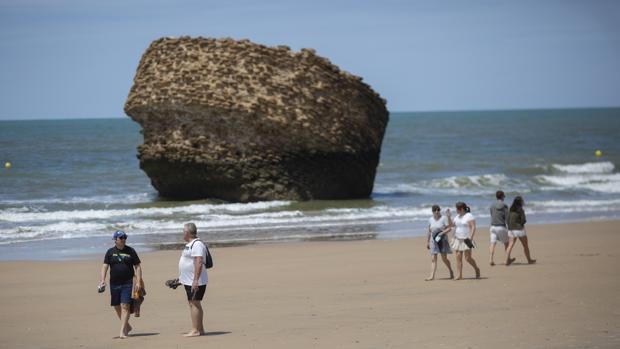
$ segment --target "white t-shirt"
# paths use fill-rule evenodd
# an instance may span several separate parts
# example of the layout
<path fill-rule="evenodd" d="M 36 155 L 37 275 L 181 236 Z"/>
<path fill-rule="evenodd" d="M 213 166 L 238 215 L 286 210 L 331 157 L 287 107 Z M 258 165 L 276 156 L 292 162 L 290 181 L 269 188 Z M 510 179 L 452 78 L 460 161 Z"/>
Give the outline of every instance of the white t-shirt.
<path fill-rule="evenodd" d="M 431 232 L 436 229 L 442 229 L 442 230 L 448 225 L 448 221 L 447 217 L 442 215 L 439 219 L 436 220 L 433 216 L 429 218 L 429 224 L 430 230 Z"/>
<path fill-rule="evenodd" d="M 456 227 L 455 232 L 455 237 L 459 239 L 465 239 L 469 237 L 470 231 L 468 223 L 474 220 L 474 216 L 470 213 L 466 213 L 462 216 L 457 215 L 452 219 Z"/>
<path fill-rule="evenodd" d="M 204 261 L 206 257 L 206 247 L 202 241 L 197 241 L 192 245 L 192 242 L 198 239 L 194 239 L 185 245 L 185 247 L 181 254 L 179 262 L 179 280 L 182 285 L 192 285 L 194 277 L 194 257 L 203 257 L 203 262 L 202 271 L 198 281 L 198 286 L 206 285 L 208 281 L 208 276 L 207 271 L 204 265 Z M 192 247 L 190 251 L 190 245 Z"/>

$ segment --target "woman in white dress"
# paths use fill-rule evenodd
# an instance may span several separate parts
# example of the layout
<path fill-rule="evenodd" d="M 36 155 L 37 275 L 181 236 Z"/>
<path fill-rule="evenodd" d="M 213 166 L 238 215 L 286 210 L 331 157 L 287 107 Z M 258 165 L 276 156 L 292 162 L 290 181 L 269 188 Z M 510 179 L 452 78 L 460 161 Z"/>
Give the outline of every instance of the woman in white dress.
<path fill-rule="evenodd" d="M 470 210 L 466 204 L 462 202 L 457 202 L 455 206 L 456 208 L 457 214 L 453 220 L 452 225 L 455 229 L 454 237 L 452 241 L 451 248 L 456 252 L 457 272 L 457 276 L 455 280 L 459 280 L 463 279 L 462 271 L 463 267 L 463 255 L 465 255 L 465 259 L 475 270 L 476 279 L 480 279 L 480 270 L 472 256 L 472 252 L 474 237 L 476 230 L 476 225 L 474 216 L 469 212 Z"/>
<path fill-rule="evenodd" d="M 424 280 L 429 281 L 434 280 L 437 266 L 437 255 L 441 253 L 442 260 L 450 272 L 450 279 L 454 279 L 454 274 L 450 262 L 447 257 L 447 254 L 452 254 L 448 241 L 448 234 L 451 229 L 451 223 L 450 210 L 446 209 L 446 215 L 442 217 L 440 207 L 437 205 L 432 205 L 432 212 L 433 216 L 429 218 L 428 232 L 427 237 L 427 242 L 426 246 L 430 253 L 431 257 L 431 272 L 429 277 Z"/>

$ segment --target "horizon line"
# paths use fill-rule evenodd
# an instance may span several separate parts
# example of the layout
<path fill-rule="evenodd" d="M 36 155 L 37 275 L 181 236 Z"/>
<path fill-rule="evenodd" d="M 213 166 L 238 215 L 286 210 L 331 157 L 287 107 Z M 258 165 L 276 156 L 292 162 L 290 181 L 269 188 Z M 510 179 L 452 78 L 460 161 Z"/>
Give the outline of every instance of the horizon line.
<path fill-rule="evenodd" d="M 605 106 L 583 107 L 551 107 L 533 108 L 529 107 L 521 108 L 515 108 L 497 109 L 493 108 L 485 109 L 442 109 L 420 110 L 388 110 L 388 114 L 397 113 L 414 113 L 418 114 L 425 113 L 462 113 L 485 112 L 500 112 L 523 111 L 532 111 L 575 110 L 598 109 L 620 109 L 620 105 L 616 106 Z M 124 116 L 102 117 L 54 117 L 42 118 L 38 117 L 30 118 L 10 118 L 6 119 L 0 118 L 0 122 L 5 121 L 57 121 L 80 120 L 99 120 L 122 119 L 126 118 L 131 119 L 128 115 L 122 115 Z"/>

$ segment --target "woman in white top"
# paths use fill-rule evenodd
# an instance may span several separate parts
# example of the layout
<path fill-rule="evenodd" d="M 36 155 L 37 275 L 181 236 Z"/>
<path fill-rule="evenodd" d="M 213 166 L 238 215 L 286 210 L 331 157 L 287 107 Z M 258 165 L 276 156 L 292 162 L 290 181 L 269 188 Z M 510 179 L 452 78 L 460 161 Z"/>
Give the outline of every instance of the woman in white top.
<path fill-rule="evenodd" d="M 462 264 L 463 255 L 464 253 L 466 261 L 474 268 L 476 274 L 476 278 L 480 279 L 480 270 L 477 265 L 471 254 L 473 246 L 473 241 L 476 229 L 475 217 L 469 212 L 470 210 L 466 204 L 462 202 L 457 202 L 455 206 L 456 207 L 457 215 L 452 222 L 452 226 L 455 227 L 454 239 L 452 241 L 451 248 L 456 251 L 457 271 L 458 275 L 456 280 L 462 280 Z"/>
<path fill-rule="evenodd" d="M 451 229 L 450 210 L 446 209 L 446 216 L 442 216 L 440 207 L 437 205 L 432 205 L 432 212 L 433 215 L 429 220 L 427 239 L 427 249 L 429 249 L 431 256 L 431 273 L 429 277 L 424 280 L 429 281 L 434 280 L 437 266 L 437 255 L 440 254 L 444 263 L 447 267 L 450 273 L 450 279 L 454 279 L 454 274 L 450 262 L 447 257 L 447 254 L 452 254 L 447 238 Z"/>

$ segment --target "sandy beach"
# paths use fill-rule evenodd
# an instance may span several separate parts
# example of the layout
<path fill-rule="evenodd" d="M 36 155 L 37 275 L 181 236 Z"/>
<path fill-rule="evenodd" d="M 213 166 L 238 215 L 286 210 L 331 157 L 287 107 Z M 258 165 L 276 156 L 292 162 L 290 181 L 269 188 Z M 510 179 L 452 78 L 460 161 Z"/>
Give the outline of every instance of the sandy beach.
<path fill-rule="evenodd" d="M 336 242 L 315 242 L 257 245 L 213 249 L 215 267 L 211 271 L 206 303 L 206 337 L 182 338 L 181 333 L 189 329 L 190 321 L 182 289 L 172 290 L 163 285 L 165 280 L 176 276 L 179 251 L 163 251 L 141 254 L 148 295 L 139 318 L 132 318 L 133 336 L 126 340 L 113 339 L 118 331 L 118 321 L 109 305 L 109 293 L 97 294 L 96 287 L 102 256 L 87 260 L 46 262 L 0 262 L 3 284 L 0 290 L 0 348 L 7 348 L 322 348 L 498 348 L 620 348 L 620 280 L 618 273 L 620 234 L 618 221 L 528 226 L 533 256 L 539 260 L 535 265 L 526 265 L 520 243 L 515 248 L 516 263 L 508 267 L 502 265 L 488 266 L 488 227 L 479 227 L 474 255 L 482 269 L 482 280 L 473 280 L 473 270 L 465 265 L 463 281 L 451 281 L 443 264 L 438 265 L 438 281 L 424 282 L 431 264 L 422 238 Z M 496 257 L 501 261 L 505 255 L 501 249 Z"/>

